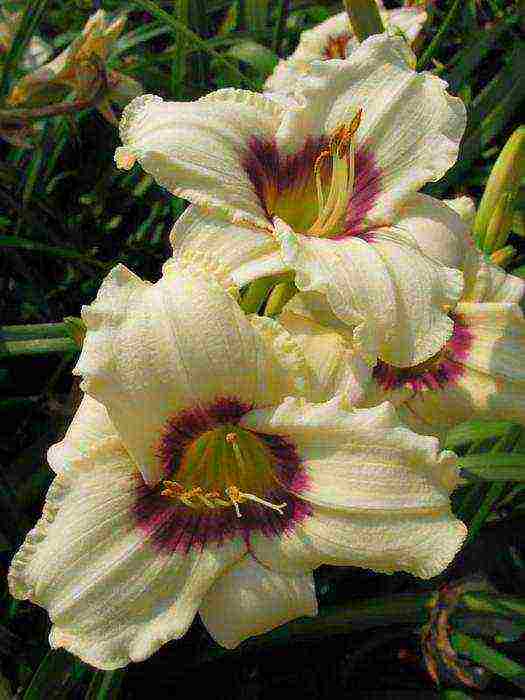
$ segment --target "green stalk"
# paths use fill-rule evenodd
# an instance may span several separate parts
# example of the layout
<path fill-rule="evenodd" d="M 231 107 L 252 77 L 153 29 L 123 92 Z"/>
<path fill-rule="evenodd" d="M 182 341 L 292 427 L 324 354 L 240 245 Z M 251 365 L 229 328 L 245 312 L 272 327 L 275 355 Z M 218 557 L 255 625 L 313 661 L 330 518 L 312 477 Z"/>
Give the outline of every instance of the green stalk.
<path fill-rule="evenodd" d="M 420 59 L 417 64 L 417 70 L 424 69 L 437 52 L 438 48 L 453 22 L 456 14 L 461 7 L 461 0 L 455 0 L 444 20 L 441 24 L 434 38 L 429 45 Z"/>
<path fill-rule="evenodd" d="M 352 29 L 358 41 L 363 41 L 368 37 L 375 34 L 380 34 L 385 31 L 384 27 L 377 4 L 374 0 L 344 0 L 344 5 L 349 18 Z"/>

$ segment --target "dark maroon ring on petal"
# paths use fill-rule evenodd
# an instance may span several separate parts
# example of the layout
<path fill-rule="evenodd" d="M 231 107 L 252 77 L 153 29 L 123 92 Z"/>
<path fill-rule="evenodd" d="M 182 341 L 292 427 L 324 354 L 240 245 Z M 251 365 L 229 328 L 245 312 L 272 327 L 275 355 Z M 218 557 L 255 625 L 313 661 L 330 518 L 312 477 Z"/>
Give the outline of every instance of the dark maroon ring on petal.
<path fill-rule="evenodd" d="M 468 357 L 473 341 L 473 337 L 468 327 L 464 326 L 461 317 L 451 315 L 454 321 L 453 334 L 438 355 L 426 361 L 420 365 L 404 368 L 395 367 L 380 360 L 374 368 L 372 374 L 375 381 L 386 391 L 391 391 L 405 386 L 411 389 L 414 394 L 427 390 L 441 390 L 454 383 L 465 373 L 465 368 L 461 361 Z"/>

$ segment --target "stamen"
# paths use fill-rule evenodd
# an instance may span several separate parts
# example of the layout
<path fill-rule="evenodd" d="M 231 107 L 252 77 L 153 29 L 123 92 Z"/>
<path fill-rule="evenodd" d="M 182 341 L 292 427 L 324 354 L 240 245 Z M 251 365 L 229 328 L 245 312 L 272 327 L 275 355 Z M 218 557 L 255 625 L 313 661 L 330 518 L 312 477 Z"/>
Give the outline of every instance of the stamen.
<path fill-rule="evenodd" d="M 314 173 L 318 202 L 318 217 L 307 232 L 311 235 L 322 236 L 328 236 L 334 232 L 341 219 L 346 213 L 348 202 L 353 190 L 355 177 L 355 150 L 354 137 L 362 120 L 362 110 L 360 108 L 349 123 L 343 123 L 336 128 L 330 137 L 328 149 L 323 150 L 316 159 L 314 166 Z M 328 196 L 325 198 L 323 188 L 321 170 L 325 160 L 331 157 L 332 171 Z"/>
<path fill-rule="evenodd" d="M 242 493 L 242 495 L 245 499 L 254 501 L 266 506 L 272 509 L 277 511 L 281 516 L 284 508 L 288 505 L 285 503 L 278 504 L 274 504 L 270 502 L 255 495 L 247 493 Z"/>
<path fill-rule="evenodd" d="M 285 503 L 275 504 L 251 493 L 242 491 L 230 481 L 236 481 L 238 477 L 249 472 L 251 468 L 247 462 L 239 444 L 239 437 L 235 432 L 225 434 L 226 443 L 231 447 L 239 472 L 235 476 L 235 469 L 231 470 L 231 456 L 229 460 L 228 479 L 231 483 L 224 491 L 226 498 L 222 497 L 220 492 L 216 490 L 204 491 L 201 486 L 193 485 L 189 488 L 176 481 L 164 480 L 162 484 L 161 495 L 175 500 L 192 509 L 198 509 L 204 507 L 212 509 L 234 507 L 238 519 L 242 517 L 240 505 L 246 501 L 256 502 L 278 512 L 282 515 L 282 511 L 288 505 Z M 206 448 L 200 456 L 199 466 L 205 467 L 206 459 Z M 199 478 L 199 470 L 193 472 L 193 476 Z"/>

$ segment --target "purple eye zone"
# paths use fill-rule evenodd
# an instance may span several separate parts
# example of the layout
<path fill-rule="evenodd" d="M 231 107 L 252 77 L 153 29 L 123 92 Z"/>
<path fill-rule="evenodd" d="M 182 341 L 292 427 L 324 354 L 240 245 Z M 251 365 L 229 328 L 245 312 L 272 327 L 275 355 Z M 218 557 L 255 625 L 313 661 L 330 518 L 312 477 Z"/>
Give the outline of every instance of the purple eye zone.
<path fill-rule="evenodd" d="M 187 553 L 193 549 L 201 550 L 208 545 L 220 545 L 237 538 L 241 537 L 249 548 L 251 533 L 260 533 L 272 539 L 292 530 L 296 524 L 311 515 L 311 506 L 289 491 L 300 492 L 306 488 L 308 480 L 294 444 L 286 437 L 249 431 L 269 455 L 274 478 L 271 486 L 260 495 L 268 502 L 285 505 L 280 513 L 260 503 L 249 500 L 243 501 L 239 507 L 242 517 L 238 517 L 234 507 L 194 508 L 162 495 L 160 486 L 150 487 L 141 480 L 137 487 L 133 513 L 135 521 L 155 549 L 168 554 L 174 552 Z M 177 482 L 177 472 L 188 449 L 203 434 L 225 426 L 236 426 L 244 415 L 253 407 L 232 397 L 219 397 L 210 404 L 182 411 L 169 419 L 157 446 L 157 454 L 164 467 L 165 478 Z"/>

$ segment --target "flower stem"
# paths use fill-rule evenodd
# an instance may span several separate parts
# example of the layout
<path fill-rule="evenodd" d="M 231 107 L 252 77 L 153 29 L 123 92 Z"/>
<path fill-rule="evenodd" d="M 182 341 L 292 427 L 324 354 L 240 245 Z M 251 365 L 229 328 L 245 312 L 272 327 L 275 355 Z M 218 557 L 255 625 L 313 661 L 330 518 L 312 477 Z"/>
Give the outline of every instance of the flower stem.
<path fill-rule="evenodd" d="M 360 42 L 372 35 L 379 34 L 384 32 L 384 28 L 377 4 L 374 0 L 344 0 L 344 5 L 347 13 L 354 33 L 356 37 Z"/>

